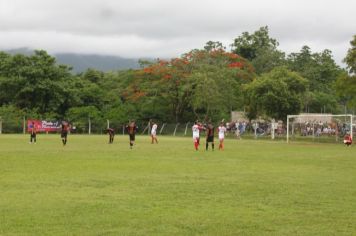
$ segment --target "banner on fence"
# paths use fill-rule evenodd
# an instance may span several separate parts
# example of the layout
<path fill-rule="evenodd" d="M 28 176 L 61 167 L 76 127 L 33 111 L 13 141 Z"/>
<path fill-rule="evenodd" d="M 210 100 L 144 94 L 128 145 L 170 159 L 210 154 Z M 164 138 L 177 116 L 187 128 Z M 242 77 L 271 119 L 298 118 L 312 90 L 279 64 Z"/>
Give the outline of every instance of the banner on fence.
<path fill-rule="evenodd" d="M 35 120 L 27 120 L 27 131 L 30 132 L 32 127 L 34 126 L 36 128 L 37 132 L 54 132 L 60 129 L 61 127 L 61 122 L 59 121 L 53 121 Z"/>

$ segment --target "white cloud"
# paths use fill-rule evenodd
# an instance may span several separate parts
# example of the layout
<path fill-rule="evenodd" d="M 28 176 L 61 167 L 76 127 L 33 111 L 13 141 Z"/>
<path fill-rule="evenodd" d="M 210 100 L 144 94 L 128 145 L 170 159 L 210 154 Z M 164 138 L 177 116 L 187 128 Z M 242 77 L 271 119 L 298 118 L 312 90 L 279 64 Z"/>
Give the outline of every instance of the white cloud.
<path fill-rule="evenodd" d="M 356 32 L 356 15 L 353 11 L 356 7 L 356 1 L 341 0 L 337 2 L 329 0 L 271 0 L 267 1 L 261 0 L 244 1 L 240 0 L 222 0 L 218 1 L 208 0 L 143 0 L 139 1 L 109 0 L 94 0 L 89 1 L 79 0 L 0 0 L 0 49 L 21 47 L 40 48 L 53 52 L 67 52 L 90 53 L 117 55 L 128 57 L 173 57 L 195 48 L 201 48 L 208 40 L 223 41 L 227 46 L 244 31 L 252 32 L 265 25 L 269 26 L 271 36 L 278 40 L 282 49 L 288 52 L 297 51 L 306 43 L 314 50 L 327 48 L 332 50 L 338 62 L 344 57 L 352 37 Z"/>

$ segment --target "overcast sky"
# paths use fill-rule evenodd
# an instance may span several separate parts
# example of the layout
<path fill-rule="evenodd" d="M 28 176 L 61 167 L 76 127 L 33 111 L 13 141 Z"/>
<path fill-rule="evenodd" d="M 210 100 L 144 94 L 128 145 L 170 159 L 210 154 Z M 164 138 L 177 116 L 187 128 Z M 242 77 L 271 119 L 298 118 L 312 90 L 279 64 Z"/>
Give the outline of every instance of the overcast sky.
<path fill-rule="evenodd" d="M 0 0 L 0 50 L 24 47 L 46 50 L 51 53 L 66 52 L 111 55 L 134 58 L 141 57 L 151 57 L 160 58 L 177 57 L 193 48 L 202 48 L 208 40 L 221 41 L 228 49 L 234 38 L 240 36 L 243 31 L 253 32 L 262 26 L 268 25 L 270 32 L 270 36 L 278 40 L 280 44 L 279 48 L 287 53 L 299 51 L 303 45 L 309 45 L 313 51 L 319 52 L 326 48 L 332 50 L 335 60 L 340 64 L 350 46 L 349 42 L 356 33 L 356 0 L 199 0 L 57 0 Z"/>

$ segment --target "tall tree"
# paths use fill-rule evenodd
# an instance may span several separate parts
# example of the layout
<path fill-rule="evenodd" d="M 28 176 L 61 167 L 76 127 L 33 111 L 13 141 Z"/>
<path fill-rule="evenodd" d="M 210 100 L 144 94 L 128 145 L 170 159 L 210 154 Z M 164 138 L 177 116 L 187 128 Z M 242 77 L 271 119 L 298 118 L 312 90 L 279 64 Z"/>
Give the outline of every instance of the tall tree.
<path fill-rule="evenodd" d="M 352 41 L 350 41 L 351 47 L 348 51 L 346 56 L 344 60 L 344 61 L 347 65 L 350 74 L 356 74 L 356 35 L 354 35 Z"/>
<path fill-rule="evenodd" d="M 256 118 L 258 116 L 265 116 L 282 120 L 286 119 L 287 115 L 292 114 L 297 114 L 301 111 L 303 96 L 307 89 L 307 80 L 298 75 L 297 73 L 289 71 L 286 67 L 280 67 L 272 70 L 271 72 L 264 74 L 259 78 L 250 83 L 245 86 L 245 99 L 247 107 L 247 114 L 250 119 Z"/>
<path fill-rule="evenodd" d="M 235 39 L 232 45 L 233 49 L 232 51 L 237 54 L 240 55 L 250 61 L 255 68 L 257 74 L 265 73 L 271 71 L 275 67 L 280 66 L 285 64 L 285 54 L 281 51 L 277 49 L 279 44 L 277 40 L 270 37 L 269 34 L 269 30 L 267 26 L 265 26 L 256 31 L 252 34 L 243 31 L 242 35 Z"/>
<path fill-rule="evenodd" d="M 160 61 L 143 69 L 138 71 L 137 78 L 125 93 L 125 97 L 131 101 L 142 102 L 159 98 L 158 100 L 165 103 L 164 107 L 169 107 L 171 116 L 171 120 L 181 121 L 197 118 L 211 117 L 219 111 L 226 114 L 233 108 L 242 107 L 241 84 L 249 82 L 254 78 L 253 67 L 243 58 L 233 53 L 226 52 L 218 42 L 208 42 L 204 50 L 194 50 L 170 61 Z"/>
<path fill-rule="evenodd" d="M 299 53 L 291 53 L 288 57 L 288 67 L 293 71 L 297 72 L 309 81 L 309 91 L 310 91 L 308 99 L 304 99 L 304 107 L 306 112 L 326 112 L 335 113 L 339 112 L 339 108 L 337 105 L 338 101 L 338 97 L 335 92 L 334 85 L 336 79 L 340 76 L 343 71 L 335 62 L 333 58 L 331 50 L 326 49 L 319 53 L 313 53 L 308 46 L 303 46 Z"/>
<path fill-rule="evenodd" d="M 65 81 L 71 78 L 70 68 L 63 65 L 57 65 L 55 59 L 49 55 L 44 51 L 35 51 L 33 55 L 29 56 L 20 55 L 8 56 L 0 55 L 0 64 L 3 69 L 0 73 L 3 77 L 0 81 L 0 89 L 4 96 L 1 96 L 0 101 L 3 104 L 14 104 L 20 108 L 35 109 L 42 114 L 50 112 L 57 112 L 61 104 L 66 98 L 68 95 L 65 90 Z"/>
<path fill-rule="evenodd" d="M 339 96 L 342 97 L 345 104 L 346 105 L 354 111 L 356 107 L 356 35 L 354 35 L 353 39 L 350 43 L 351 47 L 348 51 L 346 56 L 344 60 L 344 62 L 346 62 L 349 74 L 345 73 L 342 73 L 338 78 L 336 82 L 336 90 Z"/>

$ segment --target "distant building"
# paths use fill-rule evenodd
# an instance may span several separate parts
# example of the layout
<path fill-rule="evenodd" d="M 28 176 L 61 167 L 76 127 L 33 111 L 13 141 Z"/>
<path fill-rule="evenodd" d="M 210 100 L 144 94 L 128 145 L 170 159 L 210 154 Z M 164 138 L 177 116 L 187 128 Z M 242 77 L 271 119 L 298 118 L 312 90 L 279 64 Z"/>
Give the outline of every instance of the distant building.
<path fill-rule="evenodd" d="M 295 118 L 294 122 L 297 123 L 307 123 L 305 122 L 312 123 L 320 123 L 318 122 L 325 123 L 332 123 L 332 118 L 333 120 L 332 114 L 318 113 L 302 113 L 301 112 L 300 117 Z M 306 116 L 303 116 L 304 115 Z M 316 116 L 313 116 L 314 115 Z"/>
<path fill-rule="evenodd" d="M 248 118 L 246 117 L 245 112 L 241 111 L 231 111 L 231 121 L 243 121 L 248 122 Z"/>

